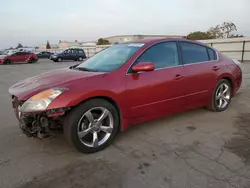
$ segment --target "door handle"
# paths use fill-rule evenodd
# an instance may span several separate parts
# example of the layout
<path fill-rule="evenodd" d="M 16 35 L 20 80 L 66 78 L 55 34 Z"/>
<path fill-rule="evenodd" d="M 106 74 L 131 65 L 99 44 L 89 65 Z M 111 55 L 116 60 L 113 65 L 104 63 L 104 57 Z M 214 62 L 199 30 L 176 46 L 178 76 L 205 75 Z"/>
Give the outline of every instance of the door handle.
<path fill-rule="evenodd" d="M 176 80 L 180 80 L 184 78 L 184 77 L 179 74 L 178 74 L 172 79 Z"/>
<path fill-rule="evenodd" d="M 220 69 L 220 67 L 216 66 L 215 66 L 211 69 L 215 71 L 216 71 Z"/>

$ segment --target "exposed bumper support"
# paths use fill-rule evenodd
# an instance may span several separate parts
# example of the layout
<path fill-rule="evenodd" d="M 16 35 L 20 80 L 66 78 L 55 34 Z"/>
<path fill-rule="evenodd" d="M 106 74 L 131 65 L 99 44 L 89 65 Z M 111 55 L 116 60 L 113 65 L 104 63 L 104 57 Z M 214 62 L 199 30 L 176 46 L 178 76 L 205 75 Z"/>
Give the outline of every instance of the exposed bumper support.
<path fill-rule="evenodd" d="M 51 136 L 53 130 L 57 130 L 62 129 L 63 121 L 65 112 L 69 110 L 69 108 L 65 108 L 55 109 L 40 113 L 32 113 L 22 114 L 19 112 L 19 108 L 23 103 L 22 101 L 18 101 L 17 97 L 12 97 L 12 102 L 15 114 L 19 122 L 20 129 L 21 129 L 23 133 L 29 137 L 34 137 L 43 138 Z"/>

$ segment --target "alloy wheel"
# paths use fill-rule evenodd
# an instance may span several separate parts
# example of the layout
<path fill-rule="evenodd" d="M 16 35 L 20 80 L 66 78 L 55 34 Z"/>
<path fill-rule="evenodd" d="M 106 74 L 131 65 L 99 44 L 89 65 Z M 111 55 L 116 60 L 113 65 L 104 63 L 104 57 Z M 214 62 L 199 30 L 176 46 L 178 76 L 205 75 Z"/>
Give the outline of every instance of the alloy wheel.
<path fill-rule="evenodd" d="M 110 111 L 107 109 L 103 107 L 96 107 L 91 109 L 84 113 L 84 114 L 81 118 L 78 123 L 77 132 L 78 137 L 81 142 L 88 147 L 95 148 L 96 148 L 104 144 L 109 138 L 110 137 L 113 130 L 114 123 L 114 119 Z"/>
<path fill-rule="evenodd" d="M 225 83 L 224 83 L 220 85 L 217 89 L 215 97 L 217 107 L 220 109 L 222 109 L 228 106 L 228 105 L 230 101 L 231 95 L 231 91 L 230 86 Z"/>

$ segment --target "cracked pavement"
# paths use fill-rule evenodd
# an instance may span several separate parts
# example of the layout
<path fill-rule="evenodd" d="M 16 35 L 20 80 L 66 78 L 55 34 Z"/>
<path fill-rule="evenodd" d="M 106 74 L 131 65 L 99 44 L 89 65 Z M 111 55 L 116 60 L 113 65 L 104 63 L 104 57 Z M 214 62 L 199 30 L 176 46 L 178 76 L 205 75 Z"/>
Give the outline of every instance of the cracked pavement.
<path fill-rule="evenodd" d="M 102 188 L 106 187 L 111 188 L 149 188 L 153 187 L 164 188 L 250 188 L 250 114 L 249 110 L 250 104 L 250 63 L 243 64 L 243 85 L 236 97 L 232 101 L 228 110 L 220 113 L 214 113 L 203 108 L 190 111 L 138 125 L 118 135 L 113 145 L 98 153 L 87 155 L 79 153 L 69 146 L 60 133 L 53 138 L 42 140 L 28 138 L 22 134 L 18 127 L 11 105 L 11 100 L 8 93 L 8 88 L 18 80 L 54 69 L 72 65 L 76 62 L 53 63 L 47 60 L 41 60 L 38 64 L 28 65 L 12 65 L 0 67 L 0 104 L 1 108 L 0 145 L 0 188 L 52 188 L 56 187 L 65 188 Z"/>

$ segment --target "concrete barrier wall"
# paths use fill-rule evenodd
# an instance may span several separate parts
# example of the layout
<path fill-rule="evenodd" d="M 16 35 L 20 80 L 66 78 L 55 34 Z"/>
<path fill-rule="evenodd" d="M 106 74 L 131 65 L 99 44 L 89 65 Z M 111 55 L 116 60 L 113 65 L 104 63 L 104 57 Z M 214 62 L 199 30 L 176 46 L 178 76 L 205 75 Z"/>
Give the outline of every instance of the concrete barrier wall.
<path fill-rule="evenodd" d="M 243 62 L 246 61 L 250 61 L 250 37 L 245 37 L 241 38 L 237 38 L 221 39 L 201 40 L 199 41 L 205 43 L 206 45 L 211 46 L 226 55 L 230 57 L 238 60 Z M 85 52 L 87 56 L 87 57 L 91 57 L 93 55 L 106 48 L 112 46 L 110 45 L 99 45 L 97 46 L 89 46 L 81 47 Z M 54 53 L 57 52 L 61 52 L 67 49 L 51 49 L 45 51 L 50 51 Z"/>
<path fill-rule="evenodd" d="M 202 42 L 218 50 L 224 54 L 232 58 L 239 60 L 243 62 L 246 61 L 250 61 L 250 37 L 245 37 L 241 38 L 219 39 L 203 40 L 199 41 Z"/>

